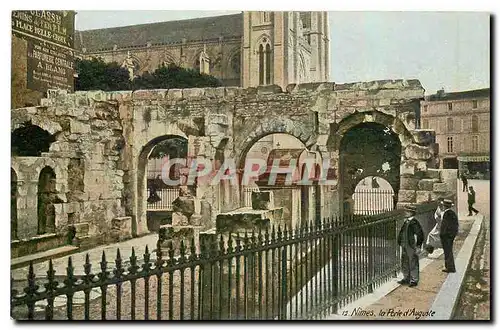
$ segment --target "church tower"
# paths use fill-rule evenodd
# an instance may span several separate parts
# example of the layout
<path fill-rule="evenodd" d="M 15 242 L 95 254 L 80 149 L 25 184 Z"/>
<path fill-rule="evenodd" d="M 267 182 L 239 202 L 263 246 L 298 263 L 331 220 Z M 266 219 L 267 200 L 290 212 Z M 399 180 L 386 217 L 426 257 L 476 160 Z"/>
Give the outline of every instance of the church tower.
<path fill-rule="evenodd" d="M 255 86 L 276 84 L 285 89 L 288 84 L 296 83 L 321 82 L 329 80 L 329 45 L 328 12 L 244 12 L 242 56 L 242 87 L 246 88 Z"/>

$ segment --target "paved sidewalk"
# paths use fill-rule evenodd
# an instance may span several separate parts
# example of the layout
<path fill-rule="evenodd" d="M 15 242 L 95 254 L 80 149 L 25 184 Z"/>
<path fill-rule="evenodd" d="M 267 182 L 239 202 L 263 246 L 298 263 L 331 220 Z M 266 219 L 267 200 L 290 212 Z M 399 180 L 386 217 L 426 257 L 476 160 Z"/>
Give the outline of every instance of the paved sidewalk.
<path fill-rule="evenodd" d="M 375 293 L 362 298 L 341 309 L 338 314 L 332 315 L 326 318 L 332 320 L 346 319 L 357 320 L 407 320 L 426 319 L 431 311 L 431 307 L 443 284 L 447 280 L 448 274 L 441 271 L 444 267 L 444 256 L 441 249 L 433 254 L 438 254 L 437 258 L 424 257 L 420 259 L 420 281 L 417 287 L 411 288 L 397 284 L 395 279 L 379 288 Z M 482 215 L 471 217 L 460 215 L 460 230 L 454 245 L 454 253 L 456 259 L 468 235 L 475 220 L 479 219 Z M 364 316 L 359 316 L 360 309 L 366 313 L 361 312 Z M 403 276 L 400 273 L 398 279 Z M 355 309 L 358 313 L 356 317 Z"/>
<path fill-rule="evenodd" d="M 108 263 L 108 268 L 113 269 L 118 247 L 120 249 L 120 253 L 125 265 L 132 252 L 132 248 L 134 248 L 139 264 L 143 259 L 143 255 L 147 244 L 152 257 L 155 257 L 155 253 L 151 253 L 156 249 L 158 234 L 150 234 L 148 235 L 109 245 L 101 246 L 77 253 L 58 258 L 52 260 L 56 276 L 59 275 L 65 275 L 69 257 L 71 257 L 73 265 L 75 269 L 75 275 L 83 275 L 83 266 L 87 254 L 89 254 L 89 260 L 93 267 L 92 272 L 100 271 L 100 264 L 103 252 L 104 250 Z M 34 270 L 37 278 L 46 277 L 48 268 L 49 261 L 42 261 L 44 262 L 34 264 Z M 11 270 L 11 275 L 15 281 L 26 280 L 28 272 L 28 266 Z"/>

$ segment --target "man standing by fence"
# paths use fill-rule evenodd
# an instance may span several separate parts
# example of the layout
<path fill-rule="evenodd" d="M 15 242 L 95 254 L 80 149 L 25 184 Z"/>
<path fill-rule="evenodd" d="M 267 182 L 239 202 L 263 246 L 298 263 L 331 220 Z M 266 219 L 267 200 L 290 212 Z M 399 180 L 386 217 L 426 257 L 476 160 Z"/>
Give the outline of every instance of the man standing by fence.
<path fill-rule="evenodd" d="M 443 203 L 445 210 L 443 214 L 443 219 L 441 224 L 440 237 L 444 253 L 445 263 L 445 268 L 441 271 L 449 273 L 455 273 L 455 266 L 453 252 L 453 243 L 458 231 L 459 224 L 458 223 L 458 218 L 455 212 L 451 208 L 453 204 L 451 200 L 445 199 Z"/>
<path fill-rule="evenodd" d="M 406 213 L 404 222 L 398 236 L 398 245 L 402 247 L 401 256 L 401 267 L 404 278 L 397 283 L 402 284 L 409 284 L 409 287 L 414 287 L 418 285 L 419 277 L 419 259 L 418 255 L 424 240 L 424 234 L 421 226 L 414 216 L 416 213 L 416 207 L 412 205 L 405 206 Z"/>

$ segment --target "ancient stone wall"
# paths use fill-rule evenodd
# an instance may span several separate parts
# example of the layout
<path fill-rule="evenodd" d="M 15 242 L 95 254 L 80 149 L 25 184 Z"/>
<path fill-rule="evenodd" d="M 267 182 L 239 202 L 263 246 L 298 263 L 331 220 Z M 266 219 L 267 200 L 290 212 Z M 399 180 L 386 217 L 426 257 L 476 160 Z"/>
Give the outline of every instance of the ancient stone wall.
<path fill-rule="evenodd" d="M 28 120 L 53 134 L 57 132 L 55 141 L 43 156 L 54 160 L 66 175 L 59 175 L 57 180 L 68 181 L 59 186 L 59 193 L 67 195 L 62 203 L 61 229 L 69 223 L 80 224 L 81 236 L 104 237 L 113 229 L 113 220 L 137 236 L 148 232 L 146 217 L 146 181 L 147 157 L 156 143 L 171 136 L 180 136 L 188 139 L 188 157 L 217 158 L 233 159 L 240 168 L 247 152 L 258 139 L 273 133 L 286 133 L 297 137 L 310 150 L 319 152 L 323 160 L 329 160 L 334 178 L 339 178 L 339 141 L 349 129 L 362 122 L 378 122 L 388 127 L 399 136 L 403 150 L 400 172 L 402 176 L 400 202 L 416 202 L 425 198 L 421 185 L 427 184 L 428 169 L 432 168 L 435 149 L 433 131 L 415 131 L 414 107 L 423 96 L 423 89 L 417 80 L 398 80 L 348 84 L 322 83 L 289 85 L 284 92 L 278 85 L 244 89 L 232 87 L 110 92 L 93 91 L 70 94 L 59 92 L 50 93 L 39 107 L 12 109 L 12 130 Z M 203 227 L 214 227 L 217 213 L 241 206 L 240 187 L 228 184 L 222 187 L 198 184 L 194 197 L 199 208 L 204 210 Z M 321 217 L 327 217 L 340 213 L 341 185 L 335 184 L 318 189 L 322 192 L 316 197 L 321 203 Z M 28 215 L 19 215 L 19 222 Z"/>

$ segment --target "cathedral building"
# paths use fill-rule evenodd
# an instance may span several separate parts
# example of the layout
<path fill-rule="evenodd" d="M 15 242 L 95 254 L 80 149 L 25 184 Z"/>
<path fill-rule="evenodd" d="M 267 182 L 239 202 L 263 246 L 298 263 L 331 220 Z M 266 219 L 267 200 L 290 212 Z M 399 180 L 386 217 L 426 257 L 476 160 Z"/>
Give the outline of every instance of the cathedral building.
<path fill-rule="evenodd" d="M 329 81 L 329 32 L 327 12 L 244 12 L 237 14 L 184 20 L 80 31 L 76 32 L 75 45 L 82 58 L 100 57 L 106 62 L 117 62 L 129 71 L 131 79 L 145 72 L 152 72 L 162 65 L 174 64 L 187 68 L 192 68 L 219 78 L 225 86 L 240 86 L 244 88 L 265 85 L 275 84 L 285 88 L 288 84 L 297 83 Z"/>

